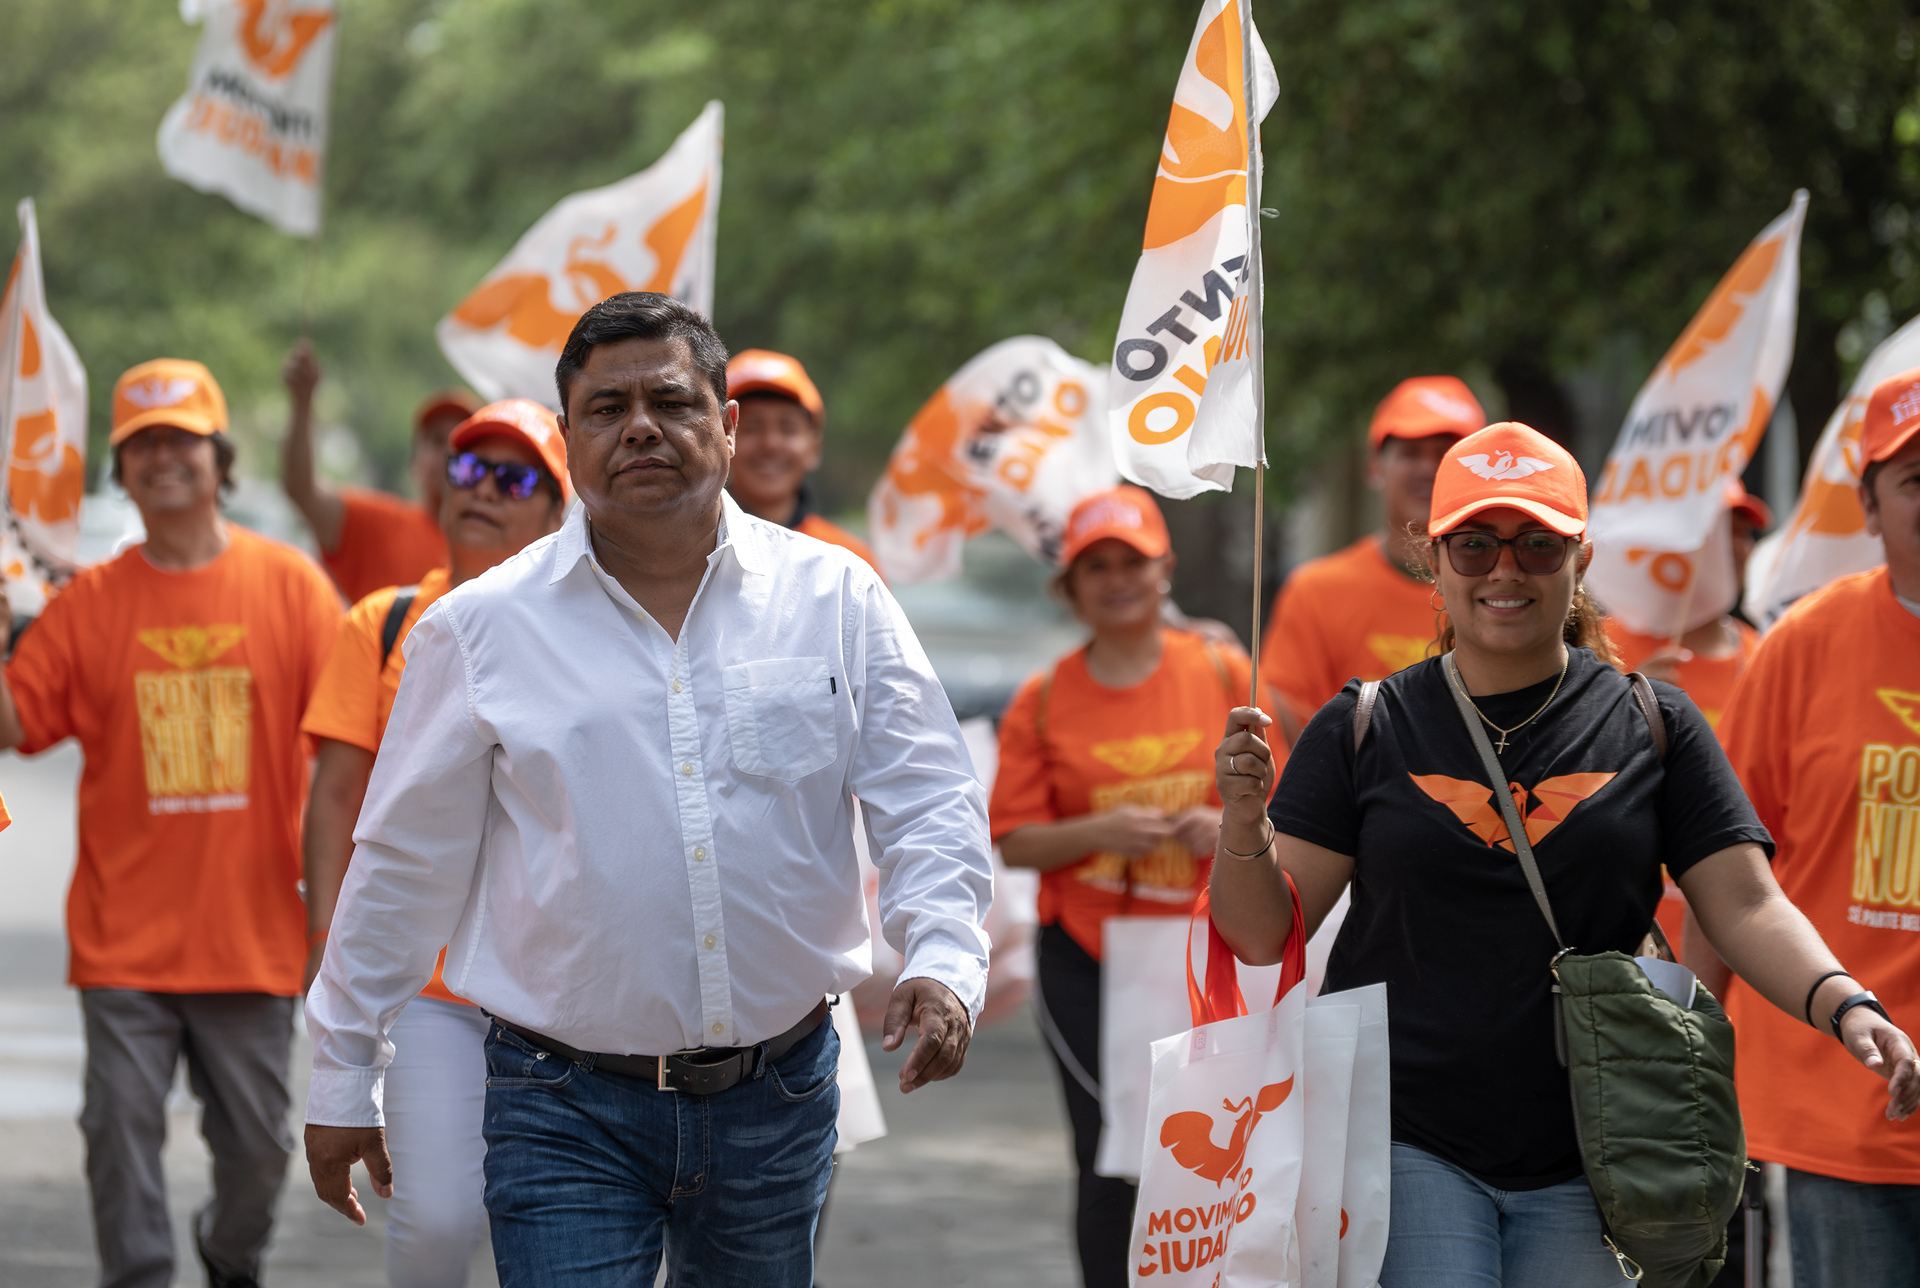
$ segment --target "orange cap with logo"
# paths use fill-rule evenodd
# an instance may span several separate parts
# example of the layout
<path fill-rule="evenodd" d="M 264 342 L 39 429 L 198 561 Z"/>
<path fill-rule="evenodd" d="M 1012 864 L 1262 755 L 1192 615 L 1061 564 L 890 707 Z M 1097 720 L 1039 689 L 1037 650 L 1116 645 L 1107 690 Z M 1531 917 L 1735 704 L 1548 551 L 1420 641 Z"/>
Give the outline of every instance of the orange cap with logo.
<path fill-rule="evenodd" d="M 1920 369 L 1914 369 L 1884 381 L 1875 387 L 1868 401 L 1861 437 L 1862 460 L 1866 464 L 1878 463 L 1892 458 L 1920 433 Z"/>
<path fill-rule="evenodd" d="M 1412 439 L 1437 435 L 1465 436 L 1482 428 L 1487 422 L 1482 407 L 1464 382 L 1452 376 L 1428 376 L 1405 379 L 1378 404 L 1369 427 L 1368 442 L 1370 450 L 1378 450 L 1388 437 Z"/>
<path fill-rule="evenodd" d="M 1433 537 L 1444 535 L 1475 515 L 1494 508 L 1516 508 L 1563 536 L 1582 536 L 1588 524 L 1587 484 L 1579 464 L 1565 449 L 1534 429 L 1516 422 L 1501 422 L 1468 435 L 1446 451 L 1434 479 L 1428 530 Z"/>
<path fill-rule="evenodd" d="M 1066 525 L 1059 562 L 1062 567 L 1068 566 L 1091 545 L 1103 539 L 1112 538 L 1124 542 L 1149 558 L 1159 558 L 1170 550 L 1170 537 L 1162 514 L 1152 496 L 1143 489 L 1128 484 L 1087 497 L 1074 506 Z"/>
<path fill-rule="evenodd" d="M 772 393 L 797 401 L 818 424 L 825 410 L 822 397 L 800 363 L 789 355 L 761 349 L 747 349 L 733 356 L 727 367 L 728 398 L 735 399 L 751 393 Z"/>
<path fill-rule="evenodd" d="M 413 416 L 413 422 L 416 432 L 424 429 L 428 421 L 442 414 L 456 414 L 463 419 L 472 416 L 481 406 L 480 400 L 467 390 L 456 388 L 446 388 L 428 395 L 417 407 Z"/>
<path fill-rule="evenodd" d="M 225 433 L 228 426 L 228 410 L 223 394 L 207 367 L 197 361 L 161 358 L 136 365 L 121 376 L 114 386 L 109 447 L 116 447 L 140 431 L 155 426 L 169 426 L 202 436 Z"/>
<path fill-rule="evenodd" d="M 516 439 L 530 446 L 559 484 L 563 502 L 569 502 L 572 496 L 567 464 L 566 444 L 554 413 L 529 399 L 513 398 L 488 404 L 471 415 L 451 433 L 448 443 L 450 450 L 461 450 L 473 443 L 488 437 L 504 437 Z"/>

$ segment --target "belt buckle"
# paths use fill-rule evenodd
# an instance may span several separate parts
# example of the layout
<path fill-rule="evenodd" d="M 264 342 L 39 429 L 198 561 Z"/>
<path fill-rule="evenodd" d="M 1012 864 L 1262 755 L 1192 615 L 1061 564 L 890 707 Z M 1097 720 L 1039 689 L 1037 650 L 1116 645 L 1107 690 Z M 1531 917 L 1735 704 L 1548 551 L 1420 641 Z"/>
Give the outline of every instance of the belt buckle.
<path fill-rule="evenodd" d="M 667 1079 L 667 1071 L 668 1061 L 676 1056 L 688 1055 L 700 1048 L 686 1048 L 668 1055 L 656 1056 L 656 1089 L 660 1091 L 678 1093 L 678 1087 L 671 1086 Z"/>

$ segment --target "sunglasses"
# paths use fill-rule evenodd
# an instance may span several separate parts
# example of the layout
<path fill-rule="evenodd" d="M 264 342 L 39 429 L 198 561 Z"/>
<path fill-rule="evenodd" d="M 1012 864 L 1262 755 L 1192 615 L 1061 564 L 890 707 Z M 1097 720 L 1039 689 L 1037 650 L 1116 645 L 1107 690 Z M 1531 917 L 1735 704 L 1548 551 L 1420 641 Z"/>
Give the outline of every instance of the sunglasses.
<path fill-rule="evenodd" d="M 448 455 L 446 466 L 446 479 L 449 484 L 462 490 L 475 488 L 490 472 L 499 491 L 516 500 L 525 500 L 534 495 L 545 473 L 537 466 L 513 461 L 490 462 L 471 452 L 461 452 Z"/>
<path fill-rule="evenodd" d="M 1480 577 L 1490 574 L 1498 564 L 1502 547 L 1512 547 L 1516 564 L 1523 573 L 1536 576 L 1547 576 L 1560 572 L 1573 539 L 1545 530 L 1536 529 L 1522 532 L 1512 538 L 1502 539 L 1490 533 L 1471 531 L 1449 533 L 1436 539 L 1446 547 L 1449 561 L 1456 574 L 1465 577 Z"/>

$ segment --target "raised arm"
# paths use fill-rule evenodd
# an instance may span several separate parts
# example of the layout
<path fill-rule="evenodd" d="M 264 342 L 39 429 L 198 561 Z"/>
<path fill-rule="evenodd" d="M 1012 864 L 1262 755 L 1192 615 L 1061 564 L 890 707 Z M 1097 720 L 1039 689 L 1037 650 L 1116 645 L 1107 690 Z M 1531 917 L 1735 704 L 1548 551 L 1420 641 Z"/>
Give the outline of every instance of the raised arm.
<path fill-rule="evenodd" d="M 309 341 L 301 339 L 288 354 L 281 373 L 290 397 L 289 424 L 281 452 L 282 489 L 308 522 L 322 551 L 330 554 L 338 548 L 344 521 L 344 503 L 338 494 L 318 481 L 315 473 L 312 434 L 312 402 L 321 372 Z"/>
<path fill-rule="evenodd" d="M 1775 881 L 1760 846 L 1744 842 L 1719 851 L 1694 864 L 1677 878 L 1692 912 L 1712 948 L 1739 977 L 1782 1011 L 1825 1032 L 1828 1019 L 1844 999 L 1871 986 L 1843 974 L 1812 985 L 1821 975 L 1843 968 L 1804 914 L 1787 899 Z M 1913 1043 L 1899 1028 L 1866 1007 L 1853 1007 L 1842 1020 L 1841 1039 L 1849 1052 L 1867 1068 L 1890 1080 L 1887 1117 L 1903 1121 L 1920 1105 L 1920 1066 Z"/>

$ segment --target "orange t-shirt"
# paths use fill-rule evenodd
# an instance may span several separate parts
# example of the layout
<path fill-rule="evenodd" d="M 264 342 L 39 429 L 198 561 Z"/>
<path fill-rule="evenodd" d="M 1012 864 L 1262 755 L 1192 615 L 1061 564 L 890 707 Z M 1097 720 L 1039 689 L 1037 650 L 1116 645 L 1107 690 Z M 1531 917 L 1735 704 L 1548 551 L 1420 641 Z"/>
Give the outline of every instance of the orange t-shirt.
<path fill-rule="evenodd" d="M 1112 689 L 1097 683 L 1087 671 L 1084 647 L 1022 685 L 1003 716 L 999 733 L 1000 758 L 990 805 L 991 832 L 996 841 L 1019 826 L 1053 822 L 1128 805 L 1145 805 L 1170 815 L 1197 805 L 1220 805 L 1214 785 L 1213 755 L 1231 709 L 1245 702 L 1251 661 L 1237 650 L 1213 646 L 1190 632 L 1165 630 L 1162 661 L 1151 677 L 1130 689 Z M 1097 960 L 1102 950 L 1102 921 L 1112 915 L 1188 915 L 1210 871 L 1211 855 L 1194 855 L 1170 838 L 1147 856 L 1133 861 L 1105 851 L 1042 874 L 1038 913 L 1041 924 L 1059 924 Z"/>
<path fill-rule="evenodd" d="M 1760 636 L 1750 625 L 1734 619 L 1740 642 L 1737 651 L 1729 656 L 1714 658 L 1694 657 L 1676 668 L 1678 686 L 1688 694 L 1716 732 L 1737 683 L 1759 646 Z M 1651 655 L 1668 645 L 1668 639 L 1631 632 L 1611 617 L 1605 620 L 1606 633 L 1619 656 L 1620 669 L 1627 672 L 1635 670 Z"/>
<path fill-rule="evenodd" d="M 1378 536 L 1368 536 L 1336 553 L 1305 563 L 1293 571 L 1277 595 L 1261 650 L 1261 674 L 1304 724 L 1352 678 L 1380 680 L 1424 659 L 1436 632 L 1436 612 L 1431 606 L 1432 586 L 1408 577 L 1386 560 Z"/>
<path fill-rule="evenodd" d="M 378 589 L 417 583 L 430 571 L 446 566 L 450 554 L 437 519 L 418 503 L 385 493 L 349 488 L 341 492 L 344 511 L 337 549 L 322 554 L 322 561 L 350 602 L 358 602 Z"/>
<path fill-rule="evenodd" d="M 1920 1024 L 1920 620 L 1898 604 L 1885 567 L 1843 578 L 1796 603 L 1765 637 L 1726 711 L 1720 733 L 1734 767 L 1779 850 L 1772 869 L 1787 897 L 1804 912 L 1841 961 L 1910 1033 Z M 1884 1119 L 1886 1082 L 1858 1065 L 1824 1027 L 1816 1031 L 1735 981 L 1726 1004 L 1737 1038 L 1737 1082 L 1751 1156 L 1812 1173 L 1870 1184 L 1920 1185 L 1920 1119 L 1897 1125 Z"/>
<path fill-rule="evenodd" d="M 813 513 L 808 513 L 796 528 L 799 532 L 825 542 L 845 548 L 861 558 L 877 571 L 881 571 L 872 550 L 868 544 L 844 528 Z"/>
<path fill-rule="evenodd" d="M 300 728 L 310 736 L 343 742 L 377 753 L 395 700 L 405 663 L 401 644 L 425 610 L 451 588 L 448 570 L 434 568 L 419 580 L 416 596 L 404 616 L 392 651 L 383 659 L 380 652 L 386 619 L 401 588 L 396 586 L 374 592 L 355 604 L 341 623 L 337 643 L 309 703 Z M 421 994 L 445 1001 L 468 1004 L 446 988 L 443 977 L 445 950 L 443 946 L 432 977 Z"/>
<path fill-rule="evenodd" d="M 332 585 L 304 554 L 230 524 L 228 548 L 206 566 L 182 574 L 155 569 L 139 547 L 78 574 L 22 639 L 5 672 L 26 737 L 20 749 L 31 754 L 74 736 L 85 758 L 79 789 L 78 861 L 67 901 L 71 984 L 81 988 L 122 988 L 171 993 L 299 993 L 305 952 L 299 831 L 308 778 L 308 749 L 298 723 L 334 642 L 341 611 Z"/>

